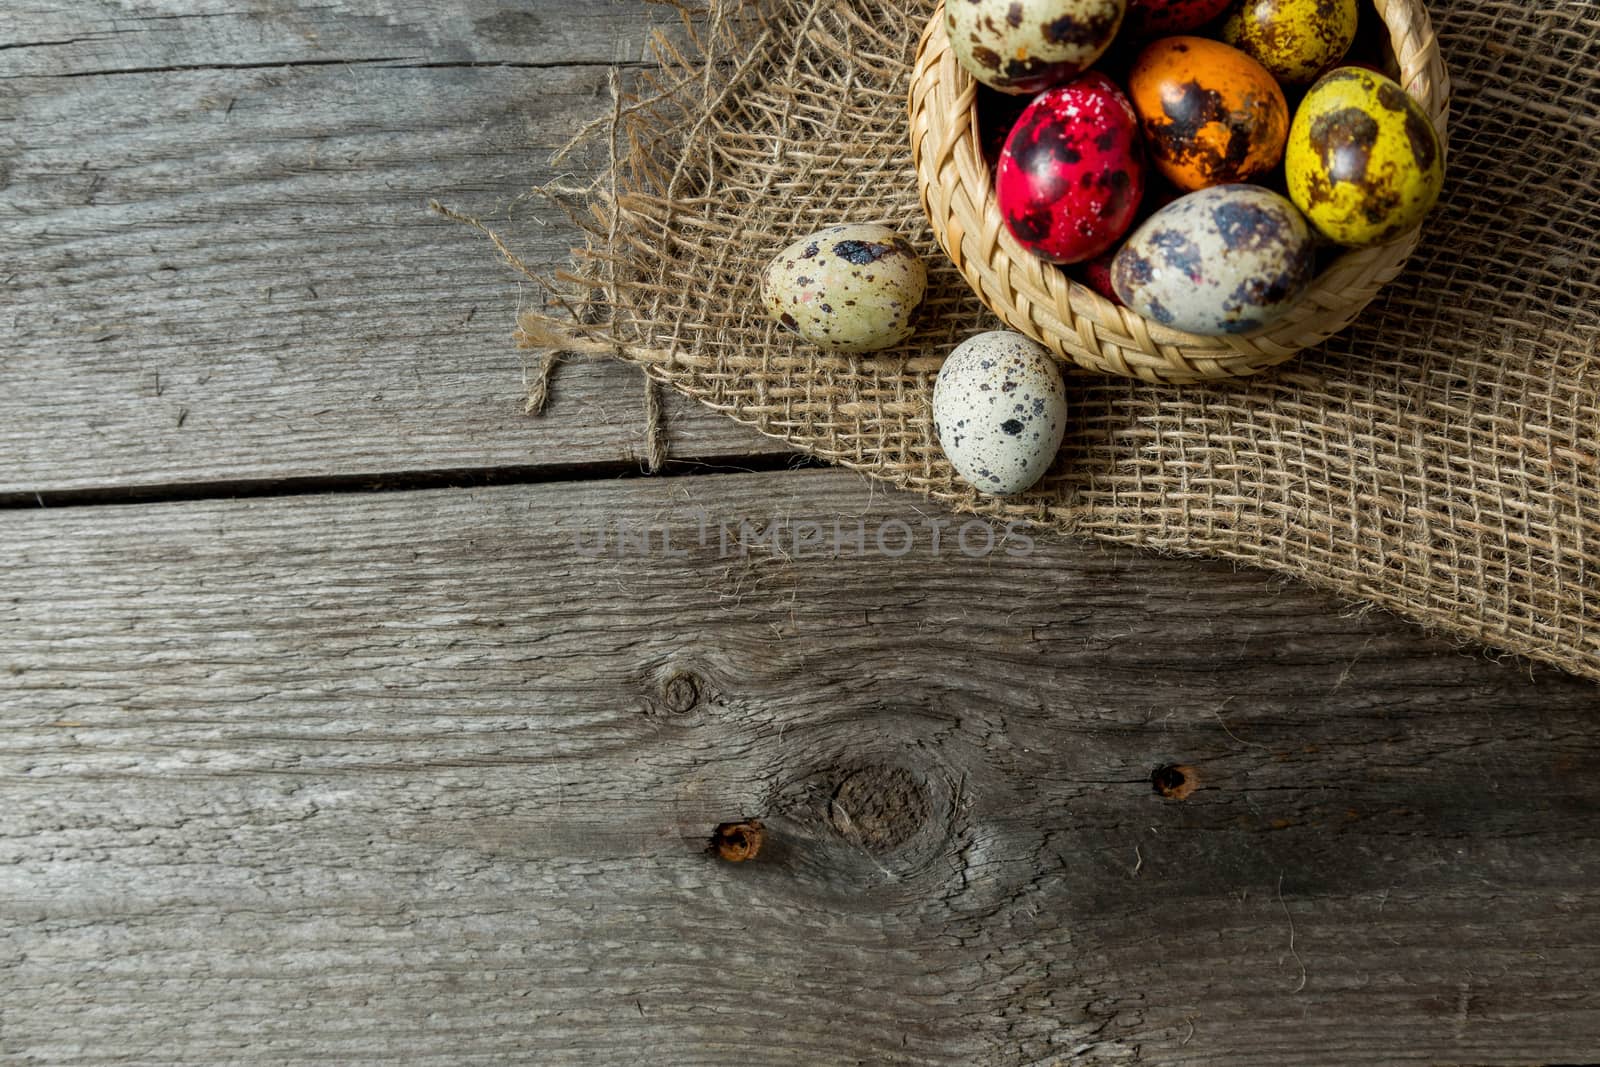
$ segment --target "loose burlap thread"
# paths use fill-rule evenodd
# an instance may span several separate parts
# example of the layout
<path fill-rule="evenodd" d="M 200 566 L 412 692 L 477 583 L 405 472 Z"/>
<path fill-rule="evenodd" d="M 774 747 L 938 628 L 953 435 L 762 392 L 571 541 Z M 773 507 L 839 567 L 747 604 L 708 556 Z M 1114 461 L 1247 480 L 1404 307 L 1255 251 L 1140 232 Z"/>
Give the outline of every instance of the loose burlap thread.
<path fill-rule="evenodd" d="M 617 357 L 640 365 L 649 377 L 796 447 L 971 513 L 1157 550 L 1220 557 L 1294 575 L 1347 598 L 1378 604 L 1433 629 L 1600 679 L 1596 538 L 1600 536 L 1600 284 L 1595 273 L 1600 203 L 1600 10 L 1592 1 L 1532 6 L 1516 0 L 1444 0 L 1430 8 L 1456 88 L 1448 185 L 1410 264 L 1347 332 L 1261 376 L 1221 384 L 1158 386 L 1083 374 L 1068 379 L 1073 409 L 1063 450 L 1046 481 L 1021 498 L 979 496 L 954 476 L 933 434 L 928 402 L 943 355 L 966 336 L 998 325 L 940 253 L 920 211 L 906 134 L 906 88 L 915 45 L 932 0 L 715 0 L 685 15 L 683 33 L 653 41 L 657 61 L 599 124 L 612 159 L 574 214 L 589 235 L 572 268 L 551 281 L 548 307 L 520 318 L 525 346 Z M 901 348 L 867 358 L 822 355 L 764 319 L 757 296 L 759 274 L 773 253 L 796 237 L 842 221 L 888 223 L 908 235 L 930 261 L 930 286 L 917 333 Z"/>

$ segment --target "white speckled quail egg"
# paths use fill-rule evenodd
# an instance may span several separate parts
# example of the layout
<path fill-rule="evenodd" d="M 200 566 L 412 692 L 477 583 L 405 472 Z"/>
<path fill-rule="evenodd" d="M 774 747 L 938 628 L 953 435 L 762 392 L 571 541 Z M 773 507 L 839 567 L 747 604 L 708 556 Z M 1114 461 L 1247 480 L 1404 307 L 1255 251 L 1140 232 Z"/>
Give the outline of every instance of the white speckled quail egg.
<path fill-rule="evenodd" d="M 1160 209 L 1130 237 L 1112 262 L 1112 287 L 1126 305 L 1147 319 L 1195 334 L 1216 335 L 1243 333 L 1261 328 L 1294 306 L 1311 282 L 1314 266 L 1314 241 L 1308 224 L 1295 205 L 1272 191 L 1253 185 L 1230 183 L 1191 193 Z"/>
<path fill-rule="evenodd" d="M 1093 64 L 1113 41 L 1126 13 L 1126 0 L 947 0 L 945 7 L 946 26 L 951 46 L 959 62 L 978 80 L 1004 93 L 1032 95 L 1072 78 Z"/>
<path fill-rule="evenodd" d="M 962 478 L 985 493 L 1004 495 L 1018 493 L 1034 485 L 1050 467 L 1064 435 L 1068 405 L 1062 376 L 1046 349 L 1024 335 L 998 330 L 969 338 L 950 353 L 937 376 L 932 402 L 935 430 L 947 458 Z"/>
<path fill-rule="evenodd" d="M 926 288 L 926 268 L 910 244 L 888 227 L 872 224 L 851 224 L 831 227 L 797 241 L 780 252 L 762 276 L 762 301 L 769 316 L 821 348 L 844 353 L 864 353 L 893 346 L 913 333 L 911 318 L 922 299 Z"/>

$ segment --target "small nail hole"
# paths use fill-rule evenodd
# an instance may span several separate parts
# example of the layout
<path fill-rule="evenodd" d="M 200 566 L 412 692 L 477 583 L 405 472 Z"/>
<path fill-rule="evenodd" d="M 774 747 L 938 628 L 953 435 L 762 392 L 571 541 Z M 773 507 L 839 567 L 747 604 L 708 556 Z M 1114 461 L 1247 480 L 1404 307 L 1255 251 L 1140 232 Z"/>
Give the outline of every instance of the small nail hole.
<path fill-rule="evenodd" d="M 1194 768 L 1188 765 L 1168 764 L 1156 768 L 1151 775 L 1151 781 L 1154 792 L 1167 799 L 1176 800 L 1184 800 L 1198 788 L 1199 780 Z"/>
<path fill-rule="evenodd" d="M 757 819 L 723 824 L 716 827 L 711 842 L 711 850 L 722 860 L 733 863 L 745 862 L 756 858 L 760 851 L 764 840 L 763 826 Z"/>

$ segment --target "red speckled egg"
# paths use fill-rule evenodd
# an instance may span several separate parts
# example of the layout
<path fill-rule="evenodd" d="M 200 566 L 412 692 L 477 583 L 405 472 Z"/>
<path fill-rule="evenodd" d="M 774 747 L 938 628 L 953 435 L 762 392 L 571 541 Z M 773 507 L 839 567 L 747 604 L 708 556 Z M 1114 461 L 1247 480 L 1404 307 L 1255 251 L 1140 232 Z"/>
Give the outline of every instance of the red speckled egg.
<path fill-rule="evenodd" d="M 1124 301 L 1116 294 L 1111 277 L 1112 264 L 1121 247 L 1115 245 L 1099 255 L 1072 268 L 1073 276 L 1092 290 L 1115 304 L 1122 305 Z M 1146 189 L 1130 231 L 1162 208 L 1179 198 L 1181 194 L 1157 175 L 1152 173 L 1146 175 Z"/>
<path fill-rule="evenodd" d="M 1121 91 L 1106 76 L 1092 72 L 1038 96 L 1021 115 L 1006 142 L 997 168 L 996 191 L 999 210 L 1009 231 L 1028 251 L 1055 263 L 1074 263 L 1093 258 L 1108 249 L 1129 229 L 1137 213 L 1144 190 L 1144 163 L 1137 117 Z"/>
<path fill-rule="evenodd" d="M 1079 280 L 1090 289 L 1103 297 L 1120 306 L 1124 303 L 1115 291 L 1111 275 L 1111 267 L 1118 250 L 1112 249 L 1082 264 L 1077 268 Z"/>
<path fill-rule="evenodd" d="M 1129 0 L 1126 19 L 1127 29 L 1135 35 L 1157 35 L 1188 32 L 1197 29 L 1222 15 L 1233 0 Z"/>

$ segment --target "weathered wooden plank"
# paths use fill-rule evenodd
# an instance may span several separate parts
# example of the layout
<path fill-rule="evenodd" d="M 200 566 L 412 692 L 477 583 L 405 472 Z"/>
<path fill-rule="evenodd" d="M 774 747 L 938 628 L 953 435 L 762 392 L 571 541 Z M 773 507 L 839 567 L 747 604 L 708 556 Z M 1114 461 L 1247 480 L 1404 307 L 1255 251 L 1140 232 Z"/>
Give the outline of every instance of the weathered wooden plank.
<path fill-rule="evenodd" d="M 962 555 L 959 527 L 944 526 L 937 555 L 920 504 L 836 470 L 10 513 L 0 649 L 0 1060 L 59 1064 L 633 1062 L 646 1046 L 652 1063 L 1198 1064 L 1513 1063 L 1583 1061 L 1600 1045 L 1600 994 L 1590 979 L 1600 942 L 1600 786 L 1594 690 L 1582 682 L 1425 639 L 1382 614 L 1345 614 L 1324 597 L 1252 572 L 1012 538 L 978 560 Z M 761 818 L 767 839 L 755 860 L 731 865 L 706 852 L 715 826 Z M 650 551 L 598 554 L 596 530 L 625 520 L 653 530 Z M 916 545 L 901 558 L 854 554 L 856 522 L 897 552 L 910 528 Z M 779 534 L 739 554 L 738 523 Z M 846 550 L 829 559 L 838 521 Z"/>
<path fill-rule="evenodd" d="M 430 195 L 487 217 L 540 270 L 566 261 L 574 233 L 562 215 L 523 195 L 534 185 L 563 176 L 545 161 L 579 123 L 607 108 L 604 67 L 448 68 L 368 64 L 0 80 L 0 112 L 10 117 L 0 158 L 0 258 L 8 301 L 0 326 L 0 493 L 627 460 L 642 454 L 642 380 L 626 367 L 575 367 L 559 378 L 545 421 L 523 416 L 521 358 L 510 342 L 515 308 L 535 296 L 478 235 L 426 212 Z M 684 400 L 669 398 L 666 412 L 675 455 L 698 459 L 780 452 L 783 447 Z M 584 31 L 602 51 L 642 37 L 644 21 L 613 13 Z M 353 22 L 351 32 L 396 24 L 377 16 Z M 572 162 L 571 174 L 590 173 L 593 153 Z"/>
<path fill-rule="evenodd" d="M 5 50 L 4 70 L 8 75 L 67 76 L 165 68 L 362 62 L 511 63 L 530 65 L 607 64 L 640 60 L 645 26 L 671 27 L 678 21 L 673 9 L 632 0 L 586 0 L 578 6 L 541 0 L 455 0 L 448 4 L 417 5 L 390 0 L 321 3 L 281 0 L 243 5 L 225 0 L 161 0 L 133 3 L 123 0 L 9 0 L 0 27 L 0 48 Z"/>

